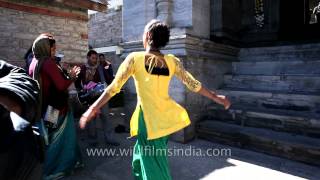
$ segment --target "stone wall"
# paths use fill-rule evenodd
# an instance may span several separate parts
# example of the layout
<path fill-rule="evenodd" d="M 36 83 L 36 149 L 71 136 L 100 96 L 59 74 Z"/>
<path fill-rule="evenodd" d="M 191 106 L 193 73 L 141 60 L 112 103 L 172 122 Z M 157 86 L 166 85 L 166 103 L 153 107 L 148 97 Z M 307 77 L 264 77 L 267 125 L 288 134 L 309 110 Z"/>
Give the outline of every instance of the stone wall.
<path fill-rule="evenodd" d="M 124 0 L 123 9 L 123 42 L 137 41 L 141 41 L 142 36 L 145 24 L 152 19 L 158 19 L 164 21 L 168 23 L 172 29 L 172 35 L 179 36 L 184 35 L 187 33 L 199 37 L 203 37 L 208 39 L 210 34 L 210 22 L 210 16 L 207 15 L 210 13 L 210 0 L 205 0 L 201 3 L 198 3 L 194 0 L 151 0 L 146 2 L 142 2 L 138 0 Z"/>
<path fill-rule="evenodd" d="M 195 36 L 207 39 L 211 38 L 210 37 L 210 0 L 202 0 L 201 3 L 194 1 L 193 0 L 192 11 L 192 34 Z"/>
<path fill-rule="evenodd" d="M 13 5 L 14 8 L 18 7 L 18 10 L 0 7 L 0 59 L 5 60 L 17 65 L 22 66 L 26 65 L 23 58 L 25 54 L 37 36 L 41 33 L 46 32 L 51 33 L 55 36 L 57 44 L 57 50 L 65 55 L 63 62 L 81 63 L 85 61 L 86 53 L 88 48 L 87 35 L 88 31 L 87 26 L 87 12 L 79 10 L 63 8 L 64 7 L 52 7 L 50 11 L 54 10 L 61 13 L 61 17 L 57 17 L 58 13 L 55 16 L 42 14 L 46 10 L 46 6 L 34 7 L 29 3 Z M 32 12 L 32 8 L 37 8 L 38 11 Z M 41 13 L 37 13 L 41 7 Z"/>
<path fill-rule="evenodd" d="M 121 8 L 119 9 L 111 9 L 106 13 L 104 13 L 98 12 L 90 15 L 89 20 L 89 26 L 88 24 L 89 31 L 88 35 L 89 39 L 89 45 L 94 48 L 110 46 L 115 45 L 117 45 L 122 42 L 122 10 Z"/>

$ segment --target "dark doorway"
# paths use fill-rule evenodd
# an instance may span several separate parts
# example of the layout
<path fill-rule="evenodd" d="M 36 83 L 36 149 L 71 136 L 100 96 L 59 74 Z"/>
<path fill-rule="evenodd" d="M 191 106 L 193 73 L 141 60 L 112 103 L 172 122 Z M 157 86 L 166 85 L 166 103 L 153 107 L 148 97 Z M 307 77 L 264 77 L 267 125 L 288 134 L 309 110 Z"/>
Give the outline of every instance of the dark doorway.
<path fill-rule="evenodd" d="M 314 22 L 311 9 L 315 6 L 319 0 L 280 0 L 280 27 L 279 36 L 280 40 L 292 41 L 315 41 L 320 39 L 320 29 L 319 24 L 312 23 Z"/>

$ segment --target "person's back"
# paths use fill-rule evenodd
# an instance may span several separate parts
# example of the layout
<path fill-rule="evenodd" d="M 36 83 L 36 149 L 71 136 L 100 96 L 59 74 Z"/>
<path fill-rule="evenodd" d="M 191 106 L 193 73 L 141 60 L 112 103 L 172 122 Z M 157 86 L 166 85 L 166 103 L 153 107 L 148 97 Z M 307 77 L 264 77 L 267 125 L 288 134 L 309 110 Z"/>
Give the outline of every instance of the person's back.
<path fill-rule="evenodd" d="M 37 82 L 32 79 L 20 68 L 10 65 L 3 61 L 0 61 L 0 116 L 1 121 L 0 132 L 0 179 L 28 179 L 32 180 L 41 179 L 42 175 L 43 148 L 40 136 L 34 133 L 34 131 L 31 126 L 35 123 L 37 115 L 36 107 L 38 103 L 39 89 Z"/>
<path fill-rule="evenodd" d="M 131 120 L 132 127 L 131 128 L 131 136 L 137 135 L 138 125 L 138 116 L 140 109 L 143 109 L 145 119 L 148 132 L 148 139 L 152 139 L 167 135 L 172 133 L 179 129 L 183 128 L 190 124 L 189 116 L 186 111 L 169 96 L 169 87 L 170 81 L 174 75 L 180 79 L 191 91 L 197 92 L 201 87 L 201 83 L 193 78 L 190 74 L 183 69 L 180 60 L 173 55 L 164 55 L 141 52 L 135 52 L 130 54 L 125 62 L 120 66 L 119 71 L 124 71 L 127 73 L 123 73 L 119 83 L 117 84 L 119 77 L 116 76 L 115 83 L 111 84 L 111 93 L 117 93 L 124 82 L 129 76 L 133 76 L 136 85 L 138 104 Z"/>
<path fill-rule="evenodd" d="M 225 97 L 207 89 L 189 73 L 185 71 L 180 60 L 172 55 L 165 55 L 161 53 L 160 48 L 164 48 L 169 41 L 170 33 L 169 27 L 165 23 L 155 20 L 151 20 L 145 27 L 143 38 L 143 44 L 146 52 L 135 52 L 128 55 L 125 60 L 120 66 L 113 81 L 110 85 L 95 103 L 93 103 L 80 119 L 80 127 L 84 128 L 88 122 L 96 116 L 102 106 L 106 103 L 117 93 L 119 93 L 121 88 L 128 79 L 133 76 L 136 86 L 138 103 L 130 122 L 131 136 L 137 136 L 137 141 L 134 147 L 133 154 L 132 168 L 135 179 L 151 180 L 171 180 L 171 177 L 168 164 L 167 153 L 160 152 L 167 152 L 167 145 L 169 135 L 180 130 L 189 125 L 191 121 L 185 109 L 169 97 L 168 90 L 170 81 L 173 75 L 179 79 L 192 91 L 200 94 L 224 106 L 226 109 L 230 107 L 230 103 Z M 151 153 L 145 153 L 145 147 L 152 147 Z"/>

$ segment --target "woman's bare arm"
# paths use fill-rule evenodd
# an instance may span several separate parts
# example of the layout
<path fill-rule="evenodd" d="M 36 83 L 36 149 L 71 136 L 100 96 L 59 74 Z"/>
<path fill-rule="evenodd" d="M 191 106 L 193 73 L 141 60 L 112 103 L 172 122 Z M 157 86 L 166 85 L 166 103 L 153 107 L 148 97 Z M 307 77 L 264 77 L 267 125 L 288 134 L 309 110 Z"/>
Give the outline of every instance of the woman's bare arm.
<path fill-rule="evenodd" d="M 210 99 L 219 104 L 223 105 L 226 108 L 224 109 L 228 109 L 231 105 L 230 101 L 225 97 L 227 96 L 222 95 L 218 95 L 216 92 L 208 90 L 208 89 L 203 86 L 202 86 L 200 90 L 197 93 L 202 95 Z"/>

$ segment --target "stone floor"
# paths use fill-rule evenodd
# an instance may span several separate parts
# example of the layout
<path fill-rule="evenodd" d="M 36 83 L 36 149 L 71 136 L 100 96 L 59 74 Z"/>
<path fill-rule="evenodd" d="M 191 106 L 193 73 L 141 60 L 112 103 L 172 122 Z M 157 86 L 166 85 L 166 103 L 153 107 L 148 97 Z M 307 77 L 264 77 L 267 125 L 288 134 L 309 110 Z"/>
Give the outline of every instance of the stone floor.
<path fill-rule="evenodd" d="M 231 180 L 235 179 L 242 180 L 269 180 L 273 179 L 290 180 L 307 179 L 320 180 L 320 167 L 316 167 L 285 159 L 245 150 L 228 146 L 217 144 L 202 140 L 197 139 L 187 144 L 182 144 L 169 141 L 169 147 L 171 151 L 169 158 L 171 173 L 174 180 L 194 180 L 198 179 L 207 180 L 211 179 L 220 180 Z M 131 162 L 132 156 L 128 155 L 120 155 L 120 149 L 130 149 L 134 146 L 135 138 L 128 139 L 129 134 L 116 134 L 115 139 L 120 142 L 120 146 L 114 147 L 104 144 L 102 136 L 102 129 L 98 127 L 98 144 L 95 146 L 89 144 L 86 131 L 79 131 L 79 139 L 82 150 L 85 167 L 77 170 L 70 176 L 64 179 L 71 180 L 81 179 L 86 180 L 99 179 L 122 180 L 129 180 L 133 179 L 131 175 Z M 94 150 L 95 148 L 104 150 L 115 151 L 115 155 L 104 155 L 88 156 L 89 149 Z M 226 153 L 218 156 L 212 156 L 213 152 L 217 155 L 219 150 Z M 210 154 L 204 153 L 209 149 Z M 183 151 L 186 154 L 182 155 Z M 200 155 L 200 150 L 202 154 Z"/>

